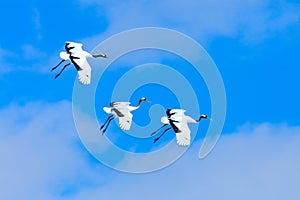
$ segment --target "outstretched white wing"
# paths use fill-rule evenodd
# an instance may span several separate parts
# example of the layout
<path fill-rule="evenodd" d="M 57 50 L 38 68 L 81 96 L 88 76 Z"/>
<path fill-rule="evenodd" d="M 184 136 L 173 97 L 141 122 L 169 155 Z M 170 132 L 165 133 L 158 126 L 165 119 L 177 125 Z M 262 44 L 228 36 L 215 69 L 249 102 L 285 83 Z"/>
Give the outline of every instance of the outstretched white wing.
<path fill-rule="evenodd" d="M 185 118 L 185 114 L 184 116 L 185 110 L 183 109 L 172 109 L 170 113 L 170 118 L 173 124 L 176 128 L 175 129 L 173 128 L 176 134 L 176 140 L 178 145 L 181 146 L 186 146 L 190 145 L 191 141 L 191 139 L 190 130 L 188 126 L 187 121 Z"/>
<path fill-rule="evenodd" d="M 82 48 L 83 44 L 74 42 L 66 42 L 65 47 L 68 53 L 74 53 L 78 52 L 83 51 Z"/>
<path fill-rule="evenodd" d="M 132 120 L 133 115 L 132 115 L 129 111 L 125 113 L 121 112 L 124 114 L 124 117 L 120 117 L 118 118 L 119 120 L 119 125 L 121 129 L 125 130 L 129 130 L 131 126 Z"/>
<path fill-rule="evenodd" d="M 78 78 L 81 83 L 85 85 L 89 85 L 91 82 L 91 68 L 85 57 L 81 57 L 78 61 L 74 59 L 75 60 L 73 61 L 77 63 L 73 65 L 77 65 L 76 64 L 81 68 L 78 71 Z"/>
<path fill-rule="evenodd" d="M 130 112 L 128 108 L 128 107 L 130 103 L 128 102 L 112 102 L 111 104 L 112 108 L 112 112 L 114 115 L 114 116 L 118 118 L 119 123 L 119 127 L 124 130 L 129 130 L 131 126 L 132 120 L 133 115 Z"/>
<path fill-rule="evenodd" d="M 86 54 L 87 54 L 82 48 L 82 44 L 80 43 L 70 42 L 66 42 L 66 49 L 67 51 L 70 55 L 70 59 L 78 71 L 78 78 L 81 83 L 85 85 L 89 85 L 91 81 L 91 68 L 86 58 Z"/>
<path fill-rule="evenodd" d="M 181 146 L 186 146 L 190 145 L 191 141 L 190 129 L 189 128 L 187 124 L 188 123 L 181 123 L 181 128 L 180 130 L 181 132 L 176 133 L 176 136 L 177 144 Z"/>
<path fill-rule="evenodd" d="M 170 113 L 169 111 L 169 117 L 171 121 L 169 122 L 173 123 L 171 125 L 175 132 L 176 133 L 180 130 L 182 129 L 182 123 L 184 119 L 183 118 L 185 110 L 181 109 L 172 109 Z"/>

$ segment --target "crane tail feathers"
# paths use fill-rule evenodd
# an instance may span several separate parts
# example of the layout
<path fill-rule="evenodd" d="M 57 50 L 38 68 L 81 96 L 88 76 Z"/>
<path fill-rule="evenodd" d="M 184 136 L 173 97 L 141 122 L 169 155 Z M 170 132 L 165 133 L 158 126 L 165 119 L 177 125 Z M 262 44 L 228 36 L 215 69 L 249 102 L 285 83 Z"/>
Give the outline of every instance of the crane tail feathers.
<path fill-rule="evenodd" d="M 103 109 L 106 113 L 110 114 L 111 112 L 111 108 L 105 107 L 103 107 Z"/>
<path fill-rule="evenodd" d="M 69 58 L 69 54 L 66 52 L 60 52 L 60 57 L 64 60 L 68 60 Z"/>

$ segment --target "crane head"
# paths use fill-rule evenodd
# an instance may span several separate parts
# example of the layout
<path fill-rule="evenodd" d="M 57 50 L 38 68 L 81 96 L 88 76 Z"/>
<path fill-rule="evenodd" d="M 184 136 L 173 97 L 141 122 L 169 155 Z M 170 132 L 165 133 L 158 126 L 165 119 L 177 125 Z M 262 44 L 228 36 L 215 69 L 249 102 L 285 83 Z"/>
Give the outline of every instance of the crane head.
<path fill-rule="evenodd" d="M 199 117 L 201 118 L 205 118 L 209 120 L 213 120 L 206 115 L 204 114 Z"/>
<path fill-rule="evenodd" d="M 104 58 L 108 58 L 106 54 L 102 53 L 101 54 L 93 55 L 91 55 L 95 58 L 100 57 Z"/>
<path fill-rule="evenodd" d="M 152 102 L 147 99 L 148 98 L 143 97 L 139 100 L 142 101 L 146 101 L 146 102 L 150 103 Z"/>

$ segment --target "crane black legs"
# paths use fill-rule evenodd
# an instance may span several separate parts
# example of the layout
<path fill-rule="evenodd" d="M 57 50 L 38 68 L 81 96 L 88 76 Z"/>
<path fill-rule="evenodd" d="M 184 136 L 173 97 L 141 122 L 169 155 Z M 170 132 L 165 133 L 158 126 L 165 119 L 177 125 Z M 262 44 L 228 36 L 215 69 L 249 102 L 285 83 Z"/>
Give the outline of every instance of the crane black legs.
<path fill-rule="evenodd" d="M 55 76 L 55 80 L 59 75 L 60 77 L 60 74 L 64 71 L 66 67 L 70 65 L 72 63 L 69 63 L 65 65 L 64 66 L 60 72 Z M 66 60 L 62 59 L 56 66 L 51 69 L 51 71 L 55 70 L 55 69 Z"/>
<path fill-rule="evenodd" d="M 70 63 L 69 63 L 65 65 L 64 66 L 60 72 L 55 76 L 55 80 L 59 75 L 60 77 L 60 74 L 64 71 L 66 67 L 70 65 Z"/>
<path fill-rule="evenodd" d="M 171 127 L 166 129 L 165 129 L 163 133 L 158 137 L 155 139 L 154 139 L 153 143 L 157 142 L 167 131 L 171 129 Z"/>
<path fill-rule="evenodd" d="M 102 131 L 102 135 L 107 131 L 105 130 L 109 127 L 108 126 L 110 123 L 114 118 L 113 114 L 112 116 L 111 114 L 100 128 L 101 133 Z"/>
<path fill-rule="evenodd" d="M 108 122 L 104 130 L 102 130 L 102 135 L 105 133 L 110 123 L 114 118 L 115 117 L 111 117 L 108 121 Z"/>
<path fill-rule="evenodd" d="M 56 66 L 51 69 L 51 71 L 55 70 L 55 69 L 66 60 L 62 59 Z"/>
<path fill-rule="evenodd" d="M 165 124 L 162 126 L 157 130 L 151 133 L 151 137 L 152 136 L 162 129 L 162 128 L 166 126 L 168 124 Z"/>
<path fill-rule="evenodd" d="M 153 143 L 156 143 L 165 133 L 166 132 L 171 129 L 171 127 L 166 129 L 165 129 L 163 133 L 158 137 L 154 139 Z M 151 136 L 153 136 L 155 134 L 167 125 L 169 124 L 165 124 L 163 125 L 157 130 L 152 133 L 151 132 Z"/>

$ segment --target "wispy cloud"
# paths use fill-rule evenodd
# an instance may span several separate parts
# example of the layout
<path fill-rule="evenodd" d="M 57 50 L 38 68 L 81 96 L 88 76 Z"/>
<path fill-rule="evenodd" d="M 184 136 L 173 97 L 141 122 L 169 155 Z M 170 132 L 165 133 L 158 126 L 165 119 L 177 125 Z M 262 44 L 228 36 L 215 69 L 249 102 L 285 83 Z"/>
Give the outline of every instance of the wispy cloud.
<path fill-rule="evenodd" d="M 45 57 L 46 53 L 45 53 L 40 50 L 39 50 L 34 46 L 30 44 L 24 44 L 22 47 L 24 59 L 29 60 L 37 60 L 41 59 Z"/>
<path fill-rule="evenodd" d="M 0 70 L 0 74 L 3 74 L 11 72 L 20 71 L 32 71 L 36 73 L 43 73 L 47 72 L 48 73 L 50 68 L 58 62 L 60 58 L 59 58 L 58 54 L 49 56 L 46 52 L 42 50 L 37 48 L 35 45 L 31 44 L 22 44 L 24 45 L 20 46 L 20 50 L 13 52 L 9 50 L 1 48 L 0 49 L 0 63 L 1 65 Z"/>
<path fill-rule="evenodd" d="M 265 0 L 266 1 L 254 0 L 241 1 L 235 0 L 219 1 L 215 0 L 211 1 L 196 1 L 192 0 L 182 1 L 178 0 L 174 1 L 169 0 L 159 1 L 126 1 L 126 3 L 122 1 L 112 1 L 79 0 L 83 5 L 90 4 L 98 6 L 101 12 L 105 9 L 105 15 L 109 23 L 109 27 L 105 31 L 98 35 L 90 36 L 86 38 L 78 38 L 78 42 L 83 42 L 86 50 L 91 50 L 102 41 L 114 34 L 133 28 L 149 26 L 159 26 L 174 29 L 183 32 L 199 41 L 202 45 L 208 43 L 214 38 L 221 37 L 236 38 L 246 43 L 256 44 L 281 32 L 291 26 L 298 26 L 300 19 L 300 9 L 299 5 L 284 1 L 277 2 Z M 22 44 L 20 53 L 23 53 L 16 60 L 26 66 L 15 67 L 15 63 L 6 66 L 14 65 L 13 69 L 24 70 L 34 70 L 40 72 L 49 71 L 44 68 L 50 62 L 55 64 L 54 55 L 46 57 L 46 53 L 32 44 Z M 32 19 L 34 27 L 38 38 L 42 38 L 41 34 L 42 26 L 40 13 L 38 9 L 34 7 Z M 1 69 L 1 71 L 9 71 Z"/>
<path fill-rule="evenodd" d="M 41 33 L 42 26 L 41 24 L 40 13 L 38 9 L 39 8 L 34 8 L 33 11 L 33 19 L 34 27 L 37 33 L 37 40 L 39 40 L 43 39 L 43 37 Z"/>
<path fill-rule="evenodd" d="M 192 0 L 182 1 L 178 0 L 174 1 L 169 0 L 159 1 L 138 1 L 126 1 L 128 2 L 118 1 L 115 2 L 107 1 L 81 0 L 82 3 L 99 5 L 99 7 L 107 9 L 107 13 L 110 24 L 109 32 L 114 33 L 123 30 L 137 27 L 150 26 L 162 26 L 175 29 L 185 33 L 204 42 L 216 36 L 237 37 L 241 38 L 246 42 L 258 42 L 270 37 L 275 33 L 284 29 L 289 26 L 299 23 L 300 15 L 300 6 L 284 1 L 273 2 L 275 1 L 266 1 L 255 0 L 241 1 L 235 0 L 219 1 L 215 0 L 211 1 L 196 1 Z"/>
<path fill-rule="evenodd" d="M 12 52 L 8 50 L 1 48 L 0 49 L 0 66 L 1 64 L 0 70 L 0 74 L 5 73 L 6 73 L 12 70 L 12 66 L 9 61 L 9 59 L 11 59 L 15 57 L 16 55 Z"/>

